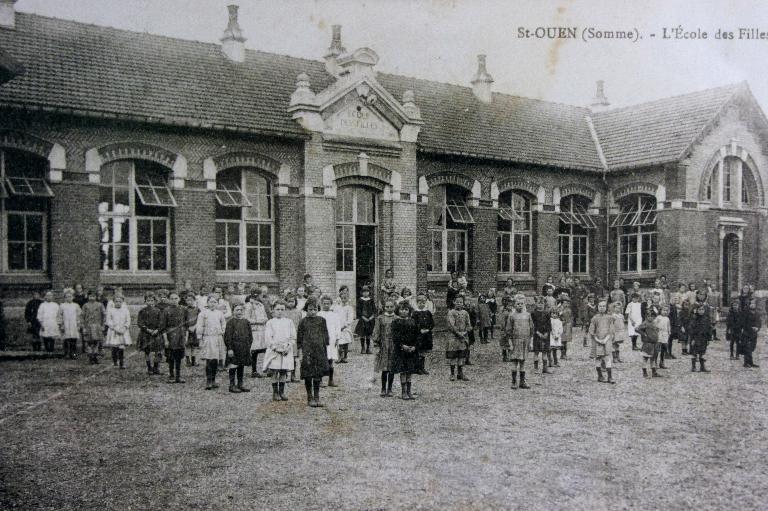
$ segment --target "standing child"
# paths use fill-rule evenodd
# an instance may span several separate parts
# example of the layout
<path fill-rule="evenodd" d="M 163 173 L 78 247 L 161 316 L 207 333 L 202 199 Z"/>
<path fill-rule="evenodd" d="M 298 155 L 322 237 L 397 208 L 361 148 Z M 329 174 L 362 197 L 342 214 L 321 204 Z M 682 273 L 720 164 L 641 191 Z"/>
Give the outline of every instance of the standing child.
<path fill-rule="evenodd" d="M 371 354 L 370 345 L 376 317 L 376 307 L 370 296 L 370 287 L 364 286 L 361 290 L 361 295 L 356 304 L 358 321 L 355 330 L 355 334 L 360 338 L 361 350 L 361 354 Z"/>
<path fill-rule="evenodd" d="M 125 347 L 132 344 L 129 328 L 130 330 L 131 319 L 128 307 L 124 305 L 124 298 L 122 294 L 116 294 L 111 303 L 112 307 L 107 308 L 106 317 L 107 334 L 104 346 L 111 348 L 113 366 L 117 367 L 119 362 L 120 369 L 124 369 L 124 355 Z"/>
<path fill-rule="evenodd" d="M 200 356 L 206 363 L 206 390 L 211 390 L 219 388 L 215 381 L 219 358 L 222 358 L 222 350 L 226 355 L 226 347 L 223 339 L 226 323 L 223 312 L 218 308 L 219 300 L 215 294 L 209 295 L 207 307 L 201 311 L 198 317 L 196 329 L 196 333 L 200 343 Z"/>
<path fill-rule="evenodd" d="M 98 350 L 99 344 L 103 341 L 106 316 L 106 310 L 102 304 L 97 299 L 95 291 L 88 291 L 87 296 L 88 300 L 82 309 L 83 337 L 86 341 L 88 357 L 91 364 L 98 364 Z"/>
<path fill-rule="evenodd" d="M 187 308 L 179 305 L 180 299 L 179 293 L 175 291 L 171 291 L 168 296 L 168 304 L 164 311 L 163 324 L 163 332 L 164 344 L 169 371 L 168 383 L 186 383 L 181 378 L 181 362 L 184 358 L 185 352 L 185 345 L 187 341 Z"/>
<path fill-rule="evenodd" d="M 658 342 L 656 356 L 658 359 L 658 369 L 666 369 L 666 366 L 664 365 L 667 346 L 667 341 L 670 336 L 671 326 L 669 318 L 670 305 L 662 305 L 660 314 L 655 319 L 655 323 L 658 329 Z"/>
<path fill-rule="evenodd" d="M 162 337 L 163 323 L 163 311 L 156 304 L 156 295 L 151 292 L 147 292 L 144 297 L 145 307 L 139 311 L 137 319 L 137 325 L 139 329 L 139 333 L 137 341 L 137 348 L 144 352 L 148 375 L 159 374 L 159 365 L 164 347 L 164 342 Z"/>
<path fill-rule="evenodd" d="M 61 338 L 60 321 L 61 317 L 59 304 L 53 301 L 53 291 L 47 291 L 44 295 L 44 301 L 39 305 L 37 313 L 37 320 L 40 325 L 40 336 L 42 339 L 46 352 L 53 352 L 55 347 L 55 343 L 57 339 Z"/>
<path fill-rule="evenodd" d="M 488 344 L 489 333 L 492 333 L 493 326 L 491 310 L 486 295 L 480 294 L 478 299 L 477 312 L 477 325 L 479 329 L 480 339 L 482 344 Z"/>
<path fill-rule="evenodd" d="M 33 351 L 41 351 L 41 340 L 40 335 L 41 325 L 38 319 L 38 309 L 43 302 L 38 291 L 33 291 L 32 298 L 26 303 L 25 308 L 24 316 L 28 326 L 27 331 L 31 336 L 31 342 Z"/>
<path fill-rule="evenodd" d="M 187 294 L 186 299 L 186 315 L 187 341 L 186 345 L 187 349 L 186 364 L 188 367 L 197 365 L 196 360 L 197 351 L 199 348 L 199 340 L 196 333 L 196 325 L 200 310 L 197 306 L 197 301 L 195 296 L 191 294 Z"/>
<path fill-rule="evenodd" d="M 464 299 L 464 309 L 468 314 L 470 319 L 469 328 L 467 332 L 467 346 L 465 350 L 466 357 L 464 365 L 466 366 L 471 365 L 471 349 L 475 342 L 475 334 L 474 330 L 478 323 L 478 316 L 477 301 L 472 298 L 471 292 L 460 288 L 460 294 Z"/>
<path fill-rule="evenodd" d="M 227 350 L 229 381 L 229 393 L 235 393 L 250 392 L 250 389 L 244 386 L 243 380 L 244 376 L 244 366 L 251 364 L 251 346 L 253 339 L 253 333 L 250 322 L 244 318 L 245 305 L 241 303 L 236 303 L 233 309 L 233 313 L 234 317 L 226 323 L 223 340 Z"/>
<path fill-rule="evenodd" d="M 339 297 L 332 309 L 337 315 L 341 328 L 339 336 L 339 363 L 347 363 L 347 359 L 349 347 L 353 339 L 352 327 L 355 320 L 355 310 L 349 302 L 349 291 L 348 286 L 344 285 L 339 288 Z"/>
<path fill-rule="evenodd" d="M 552 357 L 549 348 L 549 341 L 551 329 L 551 320 L 550 315 L 545 309 L 545 302 L 541 299 L 536 302 L 534 311 L 531 315 L 534 328 L 534 337 L 532 345 L 532 350 L 534 353 L 534 369 L 538 370 L 539 360 L 541 360 L 542 366 L 542 374 L 549 374 L 548 363 Z"/>
<path fill-rule="evenodd" d="M 211 291 L 209 286 L 205 284 L 201 284 L 200 289 L 199 287 L 199 292 L 196 296 L 196 305 L 199 311 L 201 311 L 207 308 L 207 304 Z"/>
<path fill-rule="evenodd" d="M 82 312 L 83 306 L 87 303 L 88 299 L 85 292 L 82 284 L 78 283 L 74 285 L 74 291 L 73 302 L 77 304 Z M 86 352 L 86 342 L 85 337 L 81 334 L 81 351 L 84 355 Z"/>
<path fill-rule="evenodd" d="M 573 337 L 573 325 L 572 308 L 570 298 L 568 295 L 564 295 L 559 306 L 559 316 L 562 322 L 563 326 L 561 357 L 562 360 L 567 360 L 567 348 Z"/>
<path fill-rule="evenodd" d="M 422 292 L 417 294 L 416 301 L 416 308 L 411 312 L 411 316 L 415 321 L 418 332 L 417 347 L 419 360 L 417 374 L 430 375 L 426 369 L 425 364 L 426 354 L 432 351 L 433 345 L 432 331 L 434 327 L 434 321 L 432 313 L 427 308 L 427 298 L 426 294 Z"/>
<path fill-rule="evenodd" d="M 258 365 L 258 355 L 266 352 L 266 342 L 264 336 L 265 327 L 268 317 L 263 304 L 260 300 L 251 297 L 245 305 L 245 317 L 251 326 L 252 331 L 251 360 L 252 371 L 251 378 L 261 378 L 263 375 L 259 372 Z"/>
<path fill-rule="evenodd" d="M 517 376 L 519 372 L 519 389 L 530 389 L 525 378 L 525 361 L 530 347 L 532 350 L 532 345 L 534 338 L 534 326 L 530 314 L 524 310 L 524 301 L 521 299 L 515 299 L 512 311 L 506 316 L 503 326 L 503 337 L 505 337 L 510 348 L 510 359 L 513 364 L 512 369 L 512 389 L 518 388 Z"/>
<path fill-rule="evenodd" d="M 419 333 L 415 320 L 410 317 L 412 307 L 406 302 L 401 302 L 398 306 L 398 316 L 392 323 L 391 331 L 393 344 L 392 366 L 391 373 L 400 373 L 401 391 L 402 400 L 413 400 L 411 384 L 411 375 L 418 370 L 418 358 L 417 345 Z"/>
<path fill-rule="evenodd" d="M 709 343 L 712 339 L 712 330 L 711 323 L 706 304 L 698 302 L 693 305 L 693 314 L 689 322 L 688 333 L 689 331 L 690 351 L 692 358 L 692 372 L 696 372 L 696 364 L 697 358 L 700 362 L 700 372 L 710 372 L 705 365 L 706 360 L 704 357 Z"/>
<path fill-rule="evenodd" d="M 381 373 L 381 397 L 391 397 L 394 374 L 391 370 L 394 347 L 391 328 L 394 318 L 395 302 L 389 299 L 384 302 L 384 312 L 376 318 L 372 334 L 372 339 L 374 344 L 378 349 L 375 362 L 375 371 Z"/>
<path fill-rule="evenodd" d="M 627 334 L 632 344 L 632 350 L 637 352 L 637 339 L 638 335 L 635 328 L 641 324 L 643 320 L 641 297 L 639 293 L 633 293 L 631 297 L 631 302 L 627 304 L 625 311 L 627 322 Z"/>
<path fill-rule="evenodd" d="M 392 268 L 385 269 L 385 276 L 382 281 L 381 288 L 381 299 L 380 297 L 382 308 L 385 301 L 393 292 L 396 292 L 396 285 L 394 279 L 394 274 Z"/>
<path fill-rule="evenodd" d="M 463 372 L 463 365 L 469 346 L 468 335 L 472 328 L 471 320 L 469 314 L 464 308 L 464 297 L 461 294 L 454 299 L 454 308 L 448 311 L 447 316 L 448 328 L 451 334 L 448 339 L 446 346 L 446 358 L 450 367 L 450 381 L 461 380 L 468 381 Z M 455 372 L 457 369 L 457 376 Z"/>
<path fill-rule="evenodd" d="M 596 368 L 598 375 L 598 382 L 606 382 L 613 385 L 615 382 L 612 377 L 612 356 L 611 358 L 612 343 L 615 336 L 615 332 L 614 319 L 612 315 L 607 314 L 607 302 L 601 301 L 598 305 L 597 312 L 592 319 L 589 326 L 588 333 L 592 341 L 591 355 L 596 361 Z M 602 371 L 603 367 L 606 369 L 608 378 L 604 379 Z"/>
<path fill-rule="evenodd" d="M 284 317 L 292 321 L 295 329 L 296 331 L 303 316 L 303 311 L 297 308 L 297 301 L 296 296 L 292 294 L 288 294 L 285 299 L 286 308 L 285 310 Z M 299 351 L 296 338 L 294 337 L 292 348 L 294 359 L 294 368 L 291 372 L 290 382 L 297 382 L 296 374 L 299 366 L 300 350 Z"/>
<path fill-rule="evenodd" d="M 583 309 L 579 316 L 582 320 L 582 326 L 584 334 L 583 345 L 586 348 L 589 336 L 588 331 L 592 319 L 597 312 L 596 299 L 594 293 L 587 293 L 586 299 L 583 303 Z"/>
<path fill-rule="evenodd" d="M 304 380 L 307 394 L 307 405 L 313 407 L 322 407 L 319 396 L 320 379 L 328 372 L 327 347 L 329 343 L 328 331 L 324 318 L 318 316 L 318 304 L 313 298 L 306 301 L 306 317 L 301 320 L 297 332 L 297 343 L 302 354 L 301 375 Z"/>
<path fill-rule="evenodd" d="M 504 303 L 499 322 L 502 331 L 500 335 L 499 343 L 502 353 L 502 362 L 510 362 L 509 354 L 511 345 L 510 344 L 510 338 L 506 332 L 506 326 L 507 318 L 514 309 L 514 301 L 512 297 L 504 296 Z"/>
<path fill-rule="evenodd" d="M 761 324 L 760 316 L 757 312 L 756 301 L 753 299 L 749 301 L 748 309 L 742 312 L 741 325 L 741 350 L 744 356 L 744 368 L 758 368 L 759 366 L 753 362 L 753 353 L 756 347 L 758 334 Z M 703 362 L 702 360 L 702 371 L 704 371 Z"/>
<path fill-rule="evenodd" d="M 285 388 L 288 372 L 294 370 L 294 359 L 293 346 L 296 341 L 297 333 L 293 321 L 285 317 L 286 304 L 281 300 L 275 303 L 272 311 L 273 317 L 266 323 L 265 336 L 267 347 L 264 363 L 264 370 L 272 374 L 273 401 L 287 401 L 288 399 L 285 395 Z"/>
<path fill-rule="evenodd" d="M 564 327 L 557 308 L 553 308 L 550 313 L 550 320 L 551 324 L 549 345 L 551 354 L 552 364 L 553 367 L 559 367 L 557 353 L 562 347 L 562 339 Z"/>
<path fill-rule="evenodd" d="M 642 368 L 644 377 L 648 377 L 648 369 L 651 369 L 651 377 L 660 377 L 657 371 L 657 367 L 656 356 L 658 348 L 659 334 L 659 330 L 656 323 L 656 309 L 652 307 L 647 310 L 645 319 L 641 324 L 636 327 L 636 332 L 642 337 L 642 347 L 641 349 L 644 363 Z"/>
<path fill-rule="evenodd" d="M 623 309 L 625 308 L 623 303 L 619 301 L 612 304 L 612 312 L 614 319 L 614 337 L 612 345 L 613 349 L 612 355 L 614 363 L 623 363 L 620 357 L 620 350 L 623 343 L 627 338 L 627 330 L 624 321 Z"/>
<path fill-rule="evenodd" d="M 317 314 L 325 320 L 329 336 L 329 342 L 327 350 L 328 362 L 328 374 L 329 378 L 328 387 L 336 387 L 334 380 L 334 372 L 333 363 L 339 359 L 339 339 L 341 331 L 341 323 L 337 314 L 331 310 L 333 302 L 332 298 L 328 295 L 323 295 L 320 301 L 321 311 Z"/>
<path fill-rule="evenodd" d="M 677 359 L 673 354 L 672 348 L 673 344 L 673 340 L 680 338 L 679 297 L 672 294 L 670 294 L 669 320 L 670 322 L 670 334 L 667 340 L 666 339 L 667 345 L 666 356 L 670 359 Z M 660 341 L 664 342 L 664 338 Z"/>
<path fill-rule="evenodd" d="M 497 318 L 498 304 L 496 298 L 496 288 L 490 288 L 487 295 L 486 300 L 490 312 L 491 318 L 491 322 L 490 337 L 492 341 L 494 338 L 494 333 L 497 322 Z"/>
<path fill-rule="evenodd" d="M 733 300 L 729 309 L 726 322 L 726 331 L 725 335 L 730 347 L 730 360 L 738 360 L 739 356 L 741 353 L 740 345 L 741 325 L 741 316 L 739 302 L 735 300 Z M 737 350 L 733 350 L 735 346 Z"/>
<path fill-rule="evenodd" d="M 82 314 L 80 306 L 73 301 L 74 297 L 74 290 L 69 288 L 64 290 L 64 301 L 60 306 L 60 314 L 61 316 L 60 323 L 62 327 L 62 336 L 64 345 L 65 357 L 72 359 L 77 358 L 77 347 L 81 334 Z"/>

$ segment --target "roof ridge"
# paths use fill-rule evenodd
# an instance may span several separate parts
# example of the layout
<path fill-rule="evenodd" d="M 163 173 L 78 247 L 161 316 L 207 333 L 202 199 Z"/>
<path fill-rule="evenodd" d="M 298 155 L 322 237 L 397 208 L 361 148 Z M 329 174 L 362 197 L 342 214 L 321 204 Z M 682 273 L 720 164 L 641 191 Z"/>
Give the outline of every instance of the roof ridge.
<path fill-rule="evenodd" d="M 716 90 L 733 89 L 733 94 L 748 83 L 745 79 L 741 81 L 719 86 L 668 96 L 648 101 L 633 104 L 606 110 L 599 112 L 593 112 L 593 117 L 600 117 L 606 114 L 620 112 L 626 110 L 649 105 L 666 101 L 675 100 L 688 96 L 692 96 Z"/>

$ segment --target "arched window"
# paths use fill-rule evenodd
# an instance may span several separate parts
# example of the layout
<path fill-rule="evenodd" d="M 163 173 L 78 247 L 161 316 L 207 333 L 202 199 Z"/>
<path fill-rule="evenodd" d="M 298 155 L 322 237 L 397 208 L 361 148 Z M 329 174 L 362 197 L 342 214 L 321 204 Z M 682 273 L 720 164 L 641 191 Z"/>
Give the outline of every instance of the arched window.
<path fill-rule="evenodd" d="M 751 205 L 758 197 L 758 187 L 755 177 L 746 162 L 735 156 L 726 156 L 715 163 L 710 173 L 705 193 L 706 200 L 716 201 L 721 205 L 727 206 Z"/>
<path fill-rule="evenodd" d="M 567 272 L 589 274 L 589 232 L 596 228 L 596 224 L 587 211 L 589 201 L 586 197 L 571 195 L 561 199 L 560 204 L 559 229 L 559 271 L 563 273 Z"/>
<path fill-rule="evenodd" d="M 376 225 L 377 219 L 377 196 L 375 190 L 367 188 L 354 186 L 338 188 L 335 206 L 336 238 L 336 270 L 340 272 L 350 272 L 355 271 L 356 232 L 355 225 Z"/>
<path fill-rule="evenodd" d="M 161 165 L 147 160 L 118 160 L 101 166 L 100 175 L 100 198 L 98 209 L 101 232 L 100 243 L 101 269 L 105 271 L 170 271 L 170 209 L 176 206 L 176 202 L 167 184 L 170 171 Z"/>
<path fill-rule="evenodd" d="M 274 209 L 273 184 L 271 179 L 253 169 L 247 168 L 233 168 L 221 172 L 217 175 L 216 206 L 216 271 L 274 271 Z"/>
<path fill-rule="evenodd" d="M 611 221 L 611 226 L 617 229 L 619 263 L 618 261 L 619 272 L 631 272 L 629 273 L 657 270 L 657 243 L 656 222 L 657 218 L 656 201 L 653 196 L 638 194 L 625 197 L 620 204 L 621 208 L 619 214 Z"/>
<path fill-rule="evenodd" d="M 443 185 L 430 188 L 428 200 L 429 212 L 429 226 L 431 241 L 431 248 L 430 257 L 427 267 L 428 272 L 443 273 L 467 270 L 468 227 L 475 222 L 467 205 L 468 191 L 463 188 L 453 185 Z"/>
<path fill-rule="evenodd" d="M 2 272 L 44 272 L 47 268 L 48 236 L 47 232 L 49 205 L 49 199 L 53 194 L 44 177 L 48 167 L 48 161 L 44 158 L 23 151 L 11 149 L 0 149 L 0 233 L 2 233 Z"/>
<path fill-rule="evenodd" d="M 526 192 L 518 190 L 511 190 L 499 194 L 499 209 L 497 227 L 497 272 L 502 273 L 531 273 L 531 257 L 532 249 L 531 229 L 532 221 L 531 208 L 532 198 Z"/>

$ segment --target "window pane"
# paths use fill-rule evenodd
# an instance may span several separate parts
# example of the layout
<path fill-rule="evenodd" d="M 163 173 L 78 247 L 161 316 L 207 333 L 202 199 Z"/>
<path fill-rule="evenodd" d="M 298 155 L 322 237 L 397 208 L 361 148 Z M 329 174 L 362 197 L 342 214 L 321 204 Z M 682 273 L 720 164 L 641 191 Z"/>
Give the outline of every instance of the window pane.
<path fill-rule="evenodd" d="M 8 245 L 9 269 L 14 270 L 21 270 L 25 269 L 25 247 L 23 243 L 17 243 L 9 242 Z"/>
<path fill-rule="evenodd" d="M 151 226 L 151 220 L 137 220 L 138 244 L 150 244 L 152 239 Z"/>
<path fill-rule="evenodd" d="M 226 249 L 222 247 L 216 247 L 216 269 L 221 271 L 226 270 Z"/>
<path fill-rule="evenodd" d="M 43 243 L 32 243 L 27 245 L 27 270 L 43 270 Z"/>
<path fill-rule="evenodd" d="M 153 228 L 152 239 L 154 244 L 166 245 L 166 220 L 152 220 Z"/>
<path fill-rule="evenodd" d="M 353 254 L 352 250 L 344 250 L 344 271 L 352 271 L 354 270 L 353 259 Z"/>
<path fill-rule="evenodd" d="M 255 271 L 259 270 L 259 250 L 256 248 L 248 248 L 246 254 L 246 266 L 248 270 Z"/>
<path fill-rule="evenodd" d="M 148 245 L 144 245 L 142 246 L 138 246 L 137 250 L 138 264 L 138 270 L 152 270 L 152 247 Z"/>
<path fill-rule="evenodd" d="M 226 223 L 218 222 L 216 224 L 216 245 L 221 246 L 226 245 Z"/>
<path fill-rule="evenodd" d="M 271 248 L 262 248 L 259 252 L 260 255 L 259 270 L 264 271 L 271 270 Z"/>
<path fill-rule="evenodd" d="M 341 250 L 337 250 L 336 253 L 336 271 L 343 271 L 343 251 Z"/>
<path fill-rule="evenodd" d="M 117 161 L 110 164 L 113 168 L 114 173 L 113 184 L 116 186 L 130 187 L 131 183 L 131 173 L 133 166 L 133 162 L 128 160 L 123 160 L 121 161 Z"/>
<path fill-rule="evenodd" d="M 113 253 L 114 263 L 113 269 L 118 270 L 129 270 L 129 245 L 113 245 L 112 249 Z"/>
<path fill-rule="evenodd" d="M 234 222 L 226 223 L 227 229 L 227 244 L 231 246 L 232 245 L 239 245 L 240 235 L 239 231 L 240 227 L 239 223 Z"/>
<path fill-rule="evenodd" d="M 259 229 L 259 241 L 260 241 L 259 245 L 263 247 L 271 247 L 272 242 L 271 237 L 271 224 L 260 224 Z"/>
<path fill-rule="evenodd" d="M 167 265 L 166 246 L 154 246 L 152 249 L 153 268 L 151 269 L 158 271 L 163 271 L 167 269 Z"/>
<path fill-rule="evenodd" d="M 9 241 L 19 241 L 23 242 L 25 239 L 25 224 L 23 215 L 9 214 L 8 217 L 8 237 Z"/>
<path fill-rule="evenodd" d="M 511 259 L 510 255 L 509 253 L 505 253 L 501 255 L 501 271 L 503 272 L 507 272 L 511 271 L 511 265 L 510 267 Z"/>
<path fill-rule="evenodd" d="M 246 242 L 247 246 L 253 247 L 259 245 L 259 232 L 260 224 L 255 224 L 250 223 L 246 225 Z"/>
<path fill-rule="evenodd" d="M 102 185 L 99 189 L 100 196 L 98 209 L 99 213 L 106 213 L 112 211 L 113 189 Z"/>
<path fill-rule="evenodd" d="M 26 215 L 27 230 L 26 237 L 27 241 L 32 241 L 43 242 L 43 217 L 38 215 Z"/>
<path fill-rule="evenodd" d="M 126 188 L 118 188 L 114 190 L 114 203 L 111 211 L 117 214 L 128 214 L 130 211 L 130 197 L 131 193 L 130 189 Z"/>
<path fill-rule="evenodd" d="M 236 248 L 227 248 L 227 270 L 238 270 L 240 266 L 239 263 L 239 249 L 235 247 Z"/>

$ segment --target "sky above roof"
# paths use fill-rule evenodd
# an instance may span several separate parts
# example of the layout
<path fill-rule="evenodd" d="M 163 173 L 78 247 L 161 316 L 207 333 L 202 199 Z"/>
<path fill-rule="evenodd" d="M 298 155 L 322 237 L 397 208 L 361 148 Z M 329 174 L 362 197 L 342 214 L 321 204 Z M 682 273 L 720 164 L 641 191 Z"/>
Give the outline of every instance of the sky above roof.
<path fill-rule="evenodd" d="M 476 69 L 476 54 L 488 54 L 488 70 L 495 78 L 494 91 L 577 105 L 587 105 L 594 94 L 595 80 L 605 80 L 606 93 L 613 106 L 621 106 L 746 80 L 764 110 L 768 102 L 768 84 L 760 74 L 768 52 L 768 40 L 739 40 L 738 28 L 757 28 L 768 34 L 768 3 L 747 0 L 711 1 L 655 1 L 631 2 L 594 0 L 548 1 L 519 0 L 512 2 L 485 0 L 362 1 L 346 0 L 234 0 L 240 7 L 240 24 L 247 38 L 247 48 L 311 59 L 321 59 L 329 43 L 332 24 L 341 24 L 343 44 L 349 50 L 367 45 L 380 55 L 379 71 L 468 85 Z M 15 5 L 19 11 L 199 41 L 217 42 L 227 23 L 226 5 L 234 1 L 230 0 L 21 0 Z M 519 30 L 553 27 L 576 27 L 579 39 L 518 38 Z M 590 26 L 602 31 L 629 31 L 636 28 L 643 38 L 636 42 L 612 39 L 582 41 L 581 32 Z M 662 34 L 680 26 L 687 32 L 707 31 L 708 39 L 664 39 Z M 736 31 L 734 40 L 715 39 L 716 30 Z"/>

